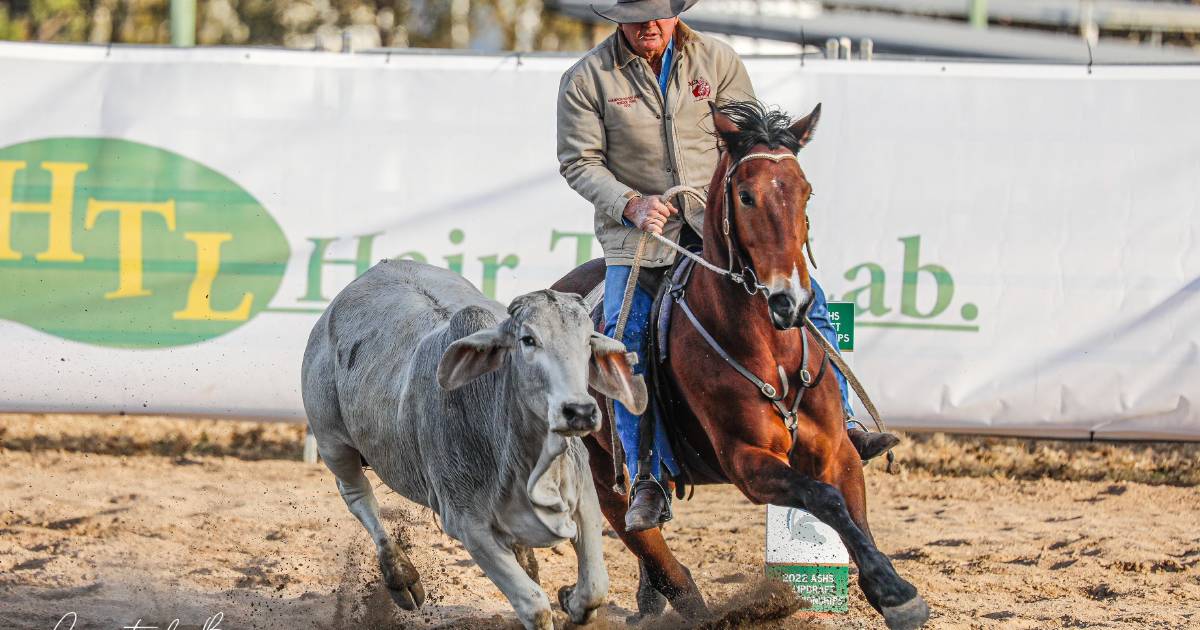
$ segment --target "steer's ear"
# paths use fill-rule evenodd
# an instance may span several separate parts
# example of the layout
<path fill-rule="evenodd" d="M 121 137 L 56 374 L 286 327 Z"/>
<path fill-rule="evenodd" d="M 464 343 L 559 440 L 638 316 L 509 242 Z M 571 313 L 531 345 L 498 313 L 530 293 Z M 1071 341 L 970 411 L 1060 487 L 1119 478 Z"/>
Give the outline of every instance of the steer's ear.
<path fill-rule="evenodd" d="M 592 351 L 589 374 L 589 385 L 607 397 L 620 401 L 630 411 L 635 414 L 643 413 L 648 403 L 647 393 L 644 380 L 641 376 L 632 374 L 632 367 L 637 361 L 635 353 L 627 353 L 624 345 L 617 341 L 594 331 L 590 339 Z"/>
<path fill-rule="evenodd" d="M 455 390 L 483 375 L 498 369 L 501 365 L 508 348 L 505 335 L 495 328 L 479 331 L 452 343 L 445 351 L 439 363 L 437 373 L 438 384 L 445 390 Z"/>

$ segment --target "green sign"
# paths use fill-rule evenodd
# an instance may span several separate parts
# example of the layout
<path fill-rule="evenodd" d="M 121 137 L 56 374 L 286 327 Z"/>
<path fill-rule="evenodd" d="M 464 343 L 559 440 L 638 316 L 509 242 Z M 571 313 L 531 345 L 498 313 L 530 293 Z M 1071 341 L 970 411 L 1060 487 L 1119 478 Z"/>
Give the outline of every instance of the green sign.
<path fill-rule="evenodd" d="M 848 612 L 848 594 L 849 567 L 845 565 L 807 565 L 771 564 L 766 567 L 767 576 L 779 579 L 792 586 L 798 595 L 812 604 L 808 610 L 816 612 Z"/>
<path fill-rule="evenodd" d="M 222 335 L 244 324 L 267 306 L 280 286 L 291 252 L 279 225 L 256 199 L 226 176 L 181 155 L 135 142 L 106 138 L 55 138 L 27 142 L 0 149 L 0 318 L 19 322 L 61 338 L 105 346 L 129 348 L 158 348 L 196 343 Z"/>
<path fill-rule="evenodd" d="M 830 319 L 833 327 L 837 334 L 838 349 L 845 352 L 854 350 L 855 323 L 855 306 L 853 302 L 828 302 L 828 308 L 830 312 Z"/>

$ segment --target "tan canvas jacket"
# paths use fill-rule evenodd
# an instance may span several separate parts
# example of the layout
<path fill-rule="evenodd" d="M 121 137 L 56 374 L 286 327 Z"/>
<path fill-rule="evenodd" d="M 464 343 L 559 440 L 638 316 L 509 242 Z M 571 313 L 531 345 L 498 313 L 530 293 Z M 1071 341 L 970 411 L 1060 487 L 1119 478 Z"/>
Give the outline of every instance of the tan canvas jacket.
<path fill-rule="evenodd" d="M 621 223 L 624 206 L 635 194 L 659 194 L 680 183 L 706 191 L 718 159 L 708 102 L 753 99 L 753 88 L 742 62 L 728 45 L 693 31 L 679 22 L 674 35 L 674 53 L 665 98 L 659 87 L 657 75 L 646 60 L 635 55 L 618 29 L 562 75 L 557 108 L 557 150 L 561 173 L 572 188 L 595 206 L 595 232 L 603 247 L 607 264 L 632 264 L 640 232 Z M 683 219 L 702 235 L 704 206 L 693 198 L 679 196 L 672 202 L 682 213 L 668 221 L 663 234 L 677 242 Z M 670 265 L 675 253 L 653 240 L 644 252 L 643 265 L 650 267 Z"/>

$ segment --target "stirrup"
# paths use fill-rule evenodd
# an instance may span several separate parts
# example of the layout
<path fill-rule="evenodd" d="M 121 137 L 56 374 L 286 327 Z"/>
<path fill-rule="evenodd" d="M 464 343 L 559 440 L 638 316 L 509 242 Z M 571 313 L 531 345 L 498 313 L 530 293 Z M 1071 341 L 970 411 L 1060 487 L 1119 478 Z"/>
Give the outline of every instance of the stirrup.
<path fill-rule="evenodd" d="M 660 525 L 673 519 L 672 501 L 670 495 L 662 484 L 657 479 L 650 475 L 638 475 L 631 486 L 629 504 L 633 503 L 634 498 L 640 489 L 643 491 L 652 488 L 658 491 L 664 500 L 664 506 L 658 517 L 658 522 Z"/>
<path fill-rule="evenodd" d="M 896 458 L 893 450 L 890 449 L 885 452 L 885 457 L 886 463 L 885 472 L 889 474 L 898 474 L 899 470 L 895 466 L 895 462 Z M 847 416 L 844 421 L 847 431 L 851 430 L 851 425 L 856 425 L 855 427 L 867 433 L 873 433 L 863 423 L 852 416 Z M 862 466 L 865 467 L 869 464 L 869 460 L 862 460 Z"/>

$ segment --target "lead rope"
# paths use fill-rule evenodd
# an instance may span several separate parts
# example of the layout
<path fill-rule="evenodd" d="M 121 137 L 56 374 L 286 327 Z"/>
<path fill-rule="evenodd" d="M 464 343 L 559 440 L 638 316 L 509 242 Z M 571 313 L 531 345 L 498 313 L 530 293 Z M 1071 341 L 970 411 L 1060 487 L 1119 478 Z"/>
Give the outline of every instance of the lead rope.
<path fill-rule="evenodd" d="M 646 245 L 651 237 L 688 256 L 713 271 L 723 274 L 728 273 L 681 247 L 669 239 L 658 234 L 643 231 L 639 239 L 628 279 L 625 287 L 614 335 L 615 339 L 624 343 L 623 337 L 637 284 Z M 607 398 L 607 406 L 610 422 L 611 449 L 613 454 L 614 478 L 613 491 L 620 495 L 627 494 L 628 477 L 624 464 L 626 452 L 615 426 L 615 407 L 613 399 Z M 666 204 L 671 198 L 678 194 L 689 194 L 699 200 L 702 204 L 706 203 L 706 197 L 698 190 L 690 186 L 680 185 L 671 188 L 658 197 Z"/>
<path fill-rule="evenodd" d="M 828 358 L 839 369 L 863 404 L 880 433 L 886 433 L 886 429 L 882 419 L 877 409 L 867 394 L 865 389 L 859 380 L 827 338 L 818 330 L 816 326 L 806 315 L 804 319 L 804 325 L 817 339 Z M 895 456 L 893 450 L 888 450 L 886 456 L 887 465 L 885 470 L 890 474 L 894 474 L 899 471 L 894 470 Z"/>

